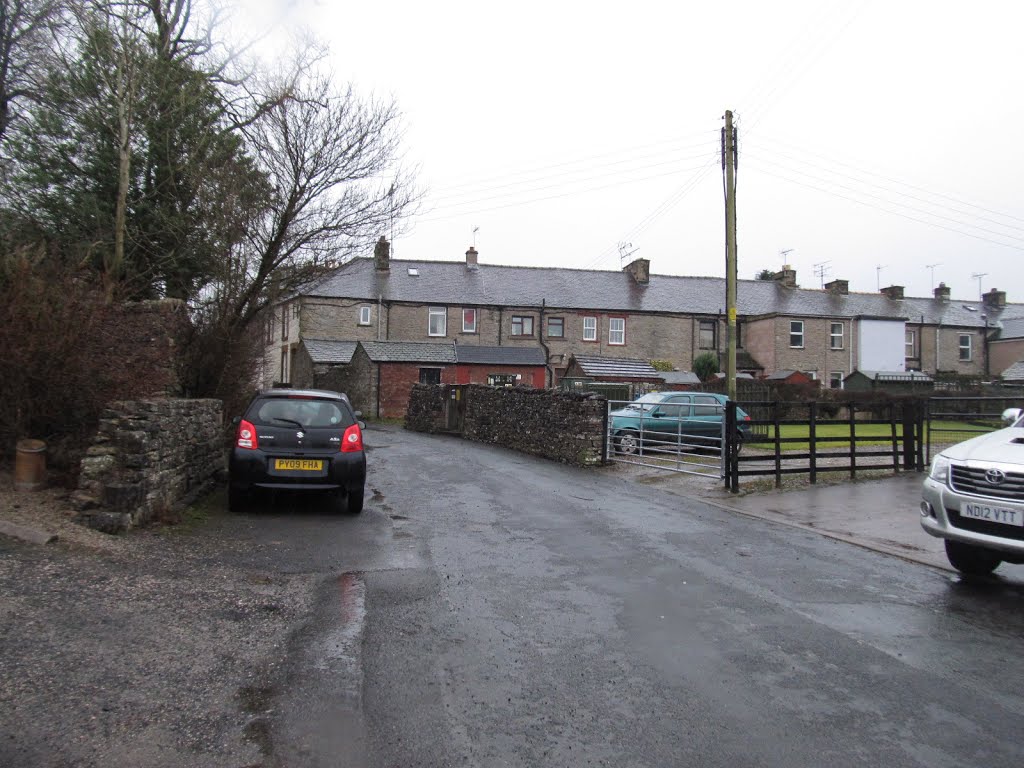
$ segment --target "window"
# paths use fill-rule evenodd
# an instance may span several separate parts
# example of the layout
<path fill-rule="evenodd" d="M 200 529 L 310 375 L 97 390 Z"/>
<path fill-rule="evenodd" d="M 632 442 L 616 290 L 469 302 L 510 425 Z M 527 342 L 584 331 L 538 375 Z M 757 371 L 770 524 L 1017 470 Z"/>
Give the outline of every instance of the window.
<path fill-rule="evenodd" d="M 843 323 L 832 322 L 830 326 L 830 349 L 835 350 L 842 350 L 844 347 L 844 327 Z"/>
<path fill-rule="evenodd" d="M 289 383 L 289 356 L 287 347 L 283 347 L 281 350 L 280 375 L 280 383 Z"/>
<path fill-rule="evenodd" d="M 534 318 L 531 316 L 523 316 L 513 315 L 511 319 L 511 336 L 523 336 L 532 337 L 534 333 Z"/>
<path fill-rule="evenodd" d="M 548 319 L 548 327 L 547 334 L 549 338 L 564 338 L 564 320 L 560 317 L 553 317 Z"/>
<path fill-rule="evenodd" d="M 724 408 L 718 399 L 707 395 L 698 395 L 694 397 L 694 403 L 693 414 L 695 417 L 700 416 L 705 416 L 722 415 Z"/>
<path fill-rule="evenodd" d="M 473 308 L 464 308 L 462 312 L 463 316 L 463 333 L 477 333 L 477 310 Z"/>
<path fill-rule="evenodd" d="M 430 384 L 437 385 L 441 383 L 441 368 L 420 368 L 419 373 L 419 382 L 422 384 Z"/>
<path fill-rule="evenodd" d="M 961 334 L 959 337 L 959 360 L 965 362 L 971 361 L 972 357 L 972 337 L 968 334 Z"/>
<path fill-rule="evenodd" d="M 716 349 L 716 337 L 717 323 L 714 321 L 700 321 L 699 326 L 698 345 L 700 349 L 712 350 Z"/>
<path fill-rule="evenodd" d="M 489 374 L 487 380 L 488 385 L 502 387 L 511 387 L 515 386 L 517 379 L 516 374 Z"/>
<path fill-rule="evenodd" d="M 829 375 L 829 387 L 832 389 L 843 389 L 843 385 L 844 375 L 842 371 L 832 371 Z"/>
<path fill-rule="evenodd" d="M 912 359 L 916 357 L 915 331 L 911 330 L 907 330 L 905 333 L 905 357 L 908 359 Z"/>
<path fill-rule="evenodd" d="M 429 307 L 428 335 L 434 337 L 442 337 L 446 335 L 446 327 L 447 313 L 445 307 Z"/>
<path fill-rule="evenodd" d="M 298 319 L 300 310 L 299 302 L 297 301 L 292 304 L 292 317 Z"/>
<path fill-rule="evenodd" d="M 804 348 L 804 325 L 803 321 L 790 321 L 790 341 L 789 346 L 792 348 Z"/>
<path fill-rule="evenodd" d="M 597 318 L 592 316 L 583 318 L 583 340 L 592 342 L 597 341 Z"/>
<path fill-rule="evenodd" d="M 281 310 L 281 332 L 282 330 L 281 339 L 284 341 L 288 339 L 289 335 L 289 309 L 288 305 L 282 305 Z M 282 381 L 287 381 L 287 379 L 282 379 Z"/>
<path fill-rule="evenodd" d="M 372 306 L 361 306 L 359 309 L 359 325 L 370 325 L 372 313 Z"/>
<path fill-rule="evenodd" d="M 608 341 L 609 345 L 625 345 L 625 318 L 614 318 L 609 318 L 609 324 Z"/>
<path fill-rule="evenodd" d="M 265 343 L 269 345 L 274 342 L 275 336 L 276 314 L 272 312 L 266 317 L 265 338 Z"/>

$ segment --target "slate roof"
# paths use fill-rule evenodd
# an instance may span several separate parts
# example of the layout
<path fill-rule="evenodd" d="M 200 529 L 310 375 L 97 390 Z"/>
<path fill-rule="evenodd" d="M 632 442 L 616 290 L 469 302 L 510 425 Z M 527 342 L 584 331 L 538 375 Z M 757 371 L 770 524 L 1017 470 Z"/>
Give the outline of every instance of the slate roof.
<path fill-rule="evenodd" d="M 341 341 L 309 339 L 303 338 L 301 340 L 314 364 L 347 364 L 351 362 L 357 343 L 353 341 Z"/>
<path fill-rule="evenodd" d="M 1024 361 L 1020 361 L 1013 364 L 1002 373 L 1002 379 L 1005 381 L 1024 382 Z"/>
<path fill-rule="evenodd" d="M 574 355 L 573 357 L 583 372 L 588 376 L 617 376 L 627 378 L 660 378 L 660 374 L 645 360 Z"/>
<path fill-rule="evenodd" d="M 855 371 L 849 376 L 860 374 L 872 380 L 877 380 L 880 376 L 882 381 L 914 381 L 929 382 L 933 380 L 931 376 L 919 371 Z"/>
<path fill-rule="evenodd" d="M 1005 319 L 1001 321 L 1001 327 L 997 338 L 1001 340 L 1008 339 L 1015 339 L 1024 338 L 1024 318 L 1015 318 L 1013 319 Z"/>
<path fill-rule="evenodd" d="M 792 375 L 798 372 L 793 370 L 779 370 L 765 377 L 765 380 L 784 380 Z"/>
<path fill-rule="evenodd" d="M 720 315 L 724 311 L 725 278 L 651 275 L 649 284 L 639 286 L 627 272 L 619 271 L 481 265 L 476 269 L 468 269 L 463 261 L 392 260 L 389 272 L 377 272 L 372 258 L 357 258 L 343 265 L 331 275 L 303 292 L 308 296 L 393 301 L 427 304 L 540 307 L 543 301 L 551 309 Z M 1001 320 L 1024 319 L 1024 304 L 1009 304 L 1001 310 L 986 309 L 980 301 L 941 300 L 929 297 L 893 300 L 879 293 L 853 293 L 839 296 L 820 289 L 787 288 L 774 281 L 744 280 L 738 281 L 738 311 L 741 316 L 873 317 L 966 327 L 985 327 L 984 313 L 990 326 Z"/>
<path fill-rule="evenodd" d="M 701 384 L 700 379 L 695 373 L 688 371 L 669 371 L 667 372 L 659 372 L 659 376 L 663 379 L 666 384 L 673 384 L 678 385 Z"/>
<path fill-rule="evenodd" d="M 538 366 L 545 366 L 545 356 L 543 351 L 539 346 L 529 347 L 507 346 L 484 346 L 459 344 L 454 347 L 457 363 L 476 364 Z"/>
<path fill-rule="evenodd" d="M 454 344 L 419 342 L 387 341 L 373 342 L 364 341 L 359 343 L 373 362 L 408 362 L 454 364 L 456 361 Z"/>

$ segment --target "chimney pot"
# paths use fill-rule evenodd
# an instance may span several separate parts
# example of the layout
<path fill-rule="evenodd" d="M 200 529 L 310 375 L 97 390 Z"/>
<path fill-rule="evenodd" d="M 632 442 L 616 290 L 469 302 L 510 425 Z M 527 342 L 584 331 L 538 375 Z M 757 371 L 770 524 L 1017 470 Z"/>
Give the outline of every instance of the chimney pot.
<path fill-rule="evenodd" d="M 985 306 L 995 309 L 1000 309 L 1005 307 L 1006 303 L 1006 291 L 998 291 L 995 287 L 981 297 Z"/>
<path fill-rule="evenodd" d="M 849 280 L 836 279 L 826 284 L 825 288 L 830 294 L 837 295 L 849 295 Z"/>
<path fill-rule="evenodd" d="M 473 245 L 465 252 L 466 260 L 466 265 L 468 269 L 476 269 L 478 266 L 478 252 Z"/>
<path fill-rule="evenodd" d="M 934 290 L 935 299 L 950 300 L 951 290 L 944 282 L 941 282 Z"/>
<path fill-rule="evenodd" d="M 638 258 L 624 267 L 624 271 L 628 272 L 633 278 L 637 284 L 645 285 L 649 283 L 649 260 L 642 258 Z"/>
<path fill-rule="evenodd" d="M 374 249 L 375 268 L 379 271 L 390 271 L 390 243 L 386 240 L 385 236 L 381 235 Z"/>
<path fill-rule="evenodd" d="M 785 287 L 790 288 L 798 288 L 796 280 L 797 280 L 796 271 L 789 265 L 784 265 L 781 271 L 778 272 L 773 275 L 773 279 Z"/>

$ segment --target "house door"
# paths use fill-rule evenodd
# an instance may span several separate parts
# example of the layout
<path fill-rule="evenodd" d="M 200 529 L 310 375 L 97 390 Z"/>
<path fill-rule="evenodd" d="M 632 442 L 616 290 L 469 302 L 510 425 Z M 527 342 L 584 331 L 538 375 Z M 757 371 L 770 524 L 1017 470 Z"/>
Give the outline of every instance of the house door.
<path fill-rule="evenodd" d="M 453 432 L 461 433 L 463 428 L 465 413 L 465 394 L 463 385 L 451 385 L 447 387 L 446 410 L 446 427 L 448 431 Z"/>

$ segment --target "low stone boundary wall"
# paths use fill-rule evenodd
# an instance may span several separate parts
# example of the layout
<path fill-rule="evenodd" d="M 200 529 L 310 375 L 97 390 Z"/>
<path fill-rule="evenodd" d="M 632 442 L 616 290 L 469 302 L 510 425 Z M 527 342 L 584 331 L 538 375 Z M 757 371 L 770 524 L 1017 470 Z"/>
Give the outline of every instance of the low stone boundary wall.
<path fill-rule="evenodd" d="M 148 399 L 111 403 L 101 416 L 98 432 L 81 463 L 79 489 L 74 495 L 75 504 L 80 511 L 79 522 L 110 533 L 119 533 L 157 518 L 165 518 L 179 511 L 213 486 L 217 474 L 223 471 L 225 458 L 222 425 L 222 402 L 210 399 Z"/>
<path fill-rule="evenodd" d="M 468 439 L 497 445 L 577 466 L 591 466 L 602 464 L 606 400 L 603 396 L 562 391 L 526 388 L 505 388 L 470 384 L 459 386 L 461 405 L 450 397 L 451 385 L 413 385 L 405 425 L 407 429 L 425 432 L 445 432 L 449 423 L 448 408 L 462 407 L 459 434 Z"/>

